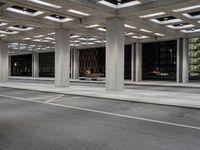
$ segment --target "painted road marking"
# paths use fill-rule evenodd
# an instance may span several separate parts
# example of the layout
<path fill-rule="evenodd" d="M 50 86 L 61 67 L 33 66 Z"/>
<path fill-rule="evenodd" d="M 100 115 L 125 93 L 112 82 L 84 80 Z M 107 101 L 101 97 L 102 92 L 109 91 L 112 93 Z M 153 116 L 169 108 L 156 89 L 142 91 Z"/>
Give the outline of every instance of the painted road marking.
<path fill-rule="evenodd" d="M 0 94 L 0 97 L 3 97 L 15 99 L 26 101 L 29 101 L 38 103 L 51 105 L 56 106 L 68 108 L 73 109 L 85 111 L 97 113 L 108 115 L 131 119 L 144 121 L 154 123 L 167 125 L 179 127 L 192 129 L 199 130 L 200 130 L 200 127 L 187 125 L 176 123 L 162 121 L 150 119 L 139 117 L 132 116 L 128 115 L 119 114 L 108 112 L 102 111 L 91 109 L 78 107 L 74 106 L 58 104 L 54 103 L 47 103 L 35 100 L 29 99 L 18 97 L 13 96 L 5 95 Z"/>
<path fill-rule="evenodd" d="M 45 101 L 44 103 L 46 103 L 53 102 L 53 101 L 58 99 L 66 95 L 59 95 L 55 97 Z"/>
<path fill-rule="evenodd" d="M 58 99 L 53 101 L 53 102 L 66 101 L 64 100 L 68 101 L 66 100 L 72 100 L 82 98 L 80 97 L 72 97 L 64 99 Z"/>
<path fill-rule="evenodd" d="M 31 98 L 29 99 L 36 100 L 49 98 L 54 98 L 56 96 L 54 95 L 52 96 L 45 96 L 41 97 Z"/>

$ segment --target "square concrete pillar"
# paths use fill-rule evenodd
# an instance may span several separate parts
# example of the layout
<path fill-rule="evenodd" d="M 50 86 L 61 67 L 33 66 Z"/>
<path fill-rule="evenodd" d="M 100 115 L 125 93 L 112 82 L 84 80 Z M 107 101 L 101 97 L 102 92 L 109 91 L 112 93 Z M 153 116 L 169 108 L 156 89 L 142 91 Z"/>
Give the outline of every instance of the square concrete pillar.
<path fill-rule="evenodd" d="M 182 82 L 184 83 L 188 83 L 189 81 L 189 39 L 187 38 L 183 38 L 183 45 L 182 60 Z"/>
<path fill-rule="evenodd" d="M 132 44 L 131 58 L 131 81 L 135 81 L 135 43 Z"/>
<path fill-rule="evenodd" d="M 72 79 L 78 79 L 79 77 L 79 50 L 77 49 L 73 49 L 72 52 L 72 56 L 71 54 L 72 58 L 71 57 L 72 60 Z"/>
<path fill-rule="evenodd" d="M 0 83 L 4 83 L 8 81 L 8 42 L 2 41 L 0 39 Z"/>
<path fill-rule="evenodd" d="M 37 78 L 39 77 L 39 53 L 33 53 L 32 56 L 32 77 Z"/>
<path fill-rule="evenodd" d="M 106 20 L 106 31 L 107 29 L 106 36 L 106 90 L 109 91 L 120 91 L 124 90 L 124 19 L 116 17 L 112 18 L 110 18 Z"/>
<path fill-rule="evenodd" d="M 69 87 L 70 85 L 70 30 L 68 30 L 60 28 L 61 29 L 56 29 L 55 40 L 56 44 L 55 42 L 55 86 L 58 87 Z"/>
<path fill-rule="evenodd" d="M 12 70 L 11 61 L 11 56 L 8 56 L 8 76 L 11 76 L 11 70 L 12 72 L 11 68 Z"/>
<path fill-rule="evenodd" d="M 138 42 L 136 42 L 136 47 L 135 60 L 136 58 L 135 63 L 135 81 L 137 82 L 142 80 L 142 44 Z"/>
<path fill-rule="evenodd" d="M 181 83 L 182 81 L 182 51 L 183 53 L 182 48 L 182 41 L 179 37 L 179 39 L 177 39 L 177 49 L 176 64 L 176 81 L 177 83 Z"/>

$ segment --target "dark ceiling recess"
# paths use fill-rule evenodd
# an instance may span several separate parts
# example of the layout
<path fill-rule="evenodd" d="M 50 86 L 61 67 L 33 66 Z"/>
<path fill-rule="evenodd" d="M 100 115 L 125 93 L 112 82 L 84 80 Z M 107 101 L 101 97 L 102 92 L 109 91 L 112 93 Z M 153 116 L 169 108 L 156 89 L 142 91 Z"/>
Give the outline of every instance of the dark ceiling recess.
<path fill-rule="evenodd" d="M 5 3 L 0 2 L 0 6 L 1 6 L 5 5 Z"/>
<path fill-rule="evenodd" d="M 119 4 L 123 4 L 129 2 L 136 1 L 134 0 L 106 0 L 106 1 L 116 5 Z"/>

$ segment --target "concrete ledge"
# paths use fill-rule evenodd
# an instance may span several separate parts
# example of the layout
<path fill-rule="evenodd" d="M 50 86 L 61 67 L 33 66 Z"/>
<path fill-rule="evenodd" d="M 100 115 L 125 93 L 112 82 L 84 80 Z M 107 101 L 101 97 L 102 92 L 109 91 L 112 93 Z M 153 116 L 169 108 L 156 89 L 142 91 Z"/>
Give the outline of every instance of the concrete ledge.
<path fill-rule="evenodd" d="M 73 86 L 66 88 L 58 88 L 51 84 L 28 83 L 19 83 L 9 82 L 11 83 L 1 84 L 0 83 L 0 87 L 4 87 L 11 88 L 29 90 L 55 93 L 73 95 L 99 98 L 116 100 L 133 102 L 146 103 L 174 106 L 180 107 L 195 108 L 200 108 L 200 94 L 187 93 L 179 92 L 151 91 L 149 90 L 139 90 L 127 89 L 121 92 L 109 92 L 105 91 L 105 89 L 101 87 L 81 86 Z"/>
<path fill-rule="evenodd" d="M 143 81 L 137 82 L 126 80 L 125 83 L 125 85 L 130 86 L 134 85 L 141 86 L 145 86 L 162 87 L 171 87 L 180 88 L 178 87 L 183 88 L 200 88 L 200 82 L 181 83 L 177 83 L 172 81 Z M 38 78 L 28 77 L 9 77 L 9 79 L 16 80 L 33 80 L 38 81 L 36 80 L 41 81 L 54 81 L 54 78 L 46 78 L 42 77 Z M 86 83 L 101 84 L 105 84 L 105 81 L 97 81 L 85 80 L 71 79 L 71 82 L 74 83 Z"/>

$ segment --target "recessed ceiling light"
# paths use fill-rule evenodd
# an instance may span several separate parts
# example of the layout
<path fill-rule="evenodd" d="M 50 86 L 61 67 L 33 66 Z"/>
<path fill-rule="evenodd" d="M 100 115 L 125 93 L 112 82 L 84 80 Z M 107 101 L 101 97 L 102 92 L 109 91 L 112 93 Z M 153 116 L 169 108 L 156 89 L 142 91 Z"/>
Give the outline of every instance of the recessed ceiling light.
<path fill-rule="evenodd" d="M 7 23 L 1 22 L 0 21 L 0 26 L 4 26 L 8 24 Z"/>
<path fill-rule="evenodd" d="M 193 5 L 195 6 L 186 7 L 178 9 L 173 10 L 173 12 L 181 12 L 190 10 L 200 8 L 200 5 Z"/>
<path fill-rule="evenodd" d="M 150 21 L 160 24 L 165 25 L 163 24 L 167 24 L 181 22 L 182 20 L 177 18 L 175 19 L 171 19 L 169 20 L 166 18 L 165 17 L 163 21 L 161 21 L 157 19 L 150 19 Z"/>
<path fill-rule="evenodd" d="M 185 13 L 182 15 L 184 16 L 191 19 L 199 19 L 200 17 L 200 11 L 195 12 Z"/>
<path fill-rule="evenodd" d="M 20 26 L 16 25 L 17 26 L 12 26 L 7 28 L 11 30 L 24 31 L 28 31 L 34 29 L 31 27 Z"/>
<path fill-rule="evenodd" d="M 127 36 L 134 35 L 134 33 L 130 32 L 125 32 L 126 37 Z"/>
<path fill-rule="evenodd" d="M 27 0 L 27 1 L 39 4 L 50 7 L 58 9 L 62 8 L 62 6 L 57 5 L 50 3 L 39 0 Z"/>
<path fill-rule="evenodd" d="M 167 25 L 167 27 L 174 29 L 181 29 L 194 27 L 194 25 L 192 24 L 180 24 L 176 25 Z"/>
<path fill-rule="evenodd" d="M 39 11 L 37 11 L 32 9 L 24 8 L 20 6 L 13 6 L 6 9 L 6 10 L 17 13 L 25 15 L 32 16 L 32 17 L 40 15 L 44 13 L 45 12 Z"/>
<path fill-rule="evenodd" d="M 118 9 L 128 7 L 137 5 L 141 4 L 141 2 L 136 0 L 134 1 L 123 3 L 121 3 L 117 5 L 104 0 L 101 0 L 97 2 L 97 3 L 113 8 Z"/>
<path fill-rule="evenodd" d="M 191 33 L 200 32 L 200 29 L 196 29 L 192 28 L 190 29 L 185 29 L 180 31 L 186 33 Z"/>
<path fill-rule="evenodd" d="M 152 33 L 152 31 L 144 29 L 140 29 L 140 31 L 148 33 Z"/>
<path fill-rule="evenodd" d="M 122 8 L 133 6 L 141 4 L 141 2 L 136 0 L 134 1 L 133 1 L 121 4 L 122 5 L 117 5 L 117 9 Z"/>
<path fill-rule="evenodd" d="M 46 36 L 44 35 L 36 35 L 38 36 L 34 36 L 34 38 L 40 38 Z"/>
<path fill-rule="evenodd" d="M 77 38 L 81 36 L 78 35 L 73 35 L 69 37 L 71 38 L 74 39 L 72 38 Z"/>
<path fill-rule="evenodd" d="M 53 16 L 52 15 L 50 16 L 43 17 L 46 19 L 58 22 L 62 23 L 65 22 L 71 21 L 74 19 L 70 18 L 67 18 L 60 16 L 57 15 Z M 61 19 L 61 17 L 62 17 L 62 18 Z"/>
<path fill-rule="evenodd" d="M 155 35 L 160 36 L 166 36 L 163 34 L 159 33 L 155 33 Z"/>
<path fill-rule="evenodd" d="M 7 36 L 4 34 L 0 34 L 0 38 L 1 37 Z"/>
<path fill-rule="evenodd" d="M 86 16 L 90 16 L 90 14 L 79 11 L 73 9 L 69 9 L 68 12 L 74 13 L 79 15 Z"/>
<path fill-rule="evenodd" d="M 106 32 L 106 29 L 104 28 L 97 28 L 97 30 L 101 31 Z"/>
<path fill-rule="evenodd" d="M 139 39 L 145 39 L 150 37 L 143 35 L 135 35 L 137 36 L 132 36 L 132 38 Z"/>
<path fill-rule="evenodd" d="M 14 31 L 6 29 L 0 29 L 0 33 L 3 34 L 8 34 L 9 35 L 19 33 L 18 31 Z"/>
<path fill-rule="evenodd" d="M 23 40 L 31 40 L 33 38 L 23 38 Z"/>
<path fill-rule="evenodd" d="M 164 12 L 158 12 L 160 13 L 156 13 L 145 15 L 139 17 L 141 18 L 148 18 L 162 15 L 167 14 Z"/>
<path fill-rule="evenodd" d="M 91 25 L 85 27 L 87 28 L 92 28 L 99 27 L 101 25 L 95 24 Z"/>
<path fill-rule="evenodd" d="M 124 27 L 132 29 L 136 29 L 136 27 L 126 24 L 125 23 Z"/>

